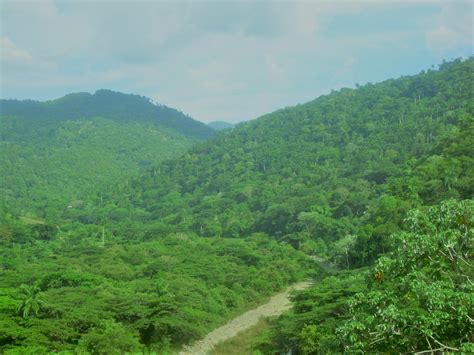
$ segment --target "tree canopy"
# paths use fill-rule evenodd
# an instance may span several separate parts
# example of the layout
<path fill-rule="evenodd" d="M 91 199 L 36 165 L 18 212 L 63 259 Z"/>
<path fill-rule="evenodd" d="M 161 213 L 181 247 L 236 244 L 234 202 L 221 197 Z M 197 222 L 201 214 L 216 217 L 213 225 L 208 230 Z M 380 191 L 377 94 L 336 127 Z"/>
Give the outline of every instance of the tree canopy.
<path fill-rule="evenodd" d="M 264 352 L 287 351 L 306 353 L 354 351 L 472 351 L 472 271 L 474 158 L 473 87 L 474 58 L 443 63 L 439 69 L 350 89 L 341 89 L 302 105 L 279 110 L 209 137 L 211 131 L 174 110 L 152 104 L 145 98 L 104 91 L 88 94 L 75 94 L 47 103 L 2 101 L 0 239 L 0 351 L 4 353 L 85 352 L 172 352 L 293 282 L 312 276 L 319 279 L 315 286 L 295 296 L 295 309 L 275 322 L 257 350 Z M 325 258 L 342 271 L 322 270 L 316 261 Z"/>

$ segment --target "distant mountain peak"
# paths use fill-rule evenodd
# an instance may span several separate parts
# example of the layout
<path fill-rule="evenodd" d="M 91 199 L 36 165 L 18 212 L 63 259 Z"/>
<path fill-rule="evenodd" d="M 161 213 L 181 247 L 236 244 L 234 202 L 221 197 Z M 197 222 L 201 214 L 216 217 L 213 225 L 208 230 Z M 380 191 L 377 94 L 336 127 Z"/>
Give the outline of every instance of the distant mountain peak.
<path fill-rule="evenodd" d="M 222 130 L 234 128 L 235 124 L 224 121 L 215 121 L 207 123 L 207 126 L 217 131 Z"/>
<path fill-rule="evenodd" d="M 17 116 L 29 119 L 53 121 L 59 121 L 92 117 L 102 117 L 122 121 L 144 121 L 151 122 L 176 131 L 187 136 L 198 138 L 207 138 L 213 135 L 213 130 L 204 124 L 173 108 L 156 103 L 146 97 L 134 94 L 127 94 L 106 89 L 99 89 L 93 94 L 85 92 L 71 93 L 58 99 L 44 102 L 25 100 L 1 100 L 1 115 Z"/>

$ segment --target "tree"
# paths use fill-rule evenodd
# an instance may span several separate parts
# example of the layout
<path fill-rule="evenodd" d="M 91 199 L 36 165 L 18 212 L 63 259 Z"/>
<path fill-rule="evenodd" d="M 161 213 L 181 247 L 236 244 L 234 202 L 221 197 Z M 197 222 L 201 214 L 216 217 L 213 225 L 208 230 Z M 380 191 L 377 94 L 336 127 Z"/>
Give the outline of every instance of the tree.
<path fill-rule="evenodd" d="M 474 318 L 474 293 L 472 256 L 474 239 L 474 204 L 472 200 L 461 201 L 449 200 L 424 212 L 416 209 L 409 212 L 406 220 L 408 231 L 396 234 L 391 237 L 393 252 L 379 259 L 374 267 L 369 280 L 370 287 L 368 293 L 358 293 L 350 303 L 351 319 L 338 329 L 346 351 L 394 351 L 398 352 L 437 351 L 474 351 L 472 333 Z"/>
<path fill-rule="evenodd" d="M 353 235 L 347 235 L 334 243 L 333 248 L 333 258 L 340 264 L 345 263 L 348 270 L 350 268 L 349 255 L 350 250 L 355 247 L 357 236 Z M 344 261 L 341 260 L 343 257 Z"/>
<path fill-rule="evenodd" d="M 141 352 L 142 347 L 139 342 L 136 333 L 126 329 L 120 324 L 112 320 L 103 320 L 99 326 L 91 329 L 88 333 L 83 336 L 79 342 L 79 347 L 91 353 L 100 354 L 121 354 L 131 352 Z"/>
<path fill-rule="evenodd" d="M 28 318 L 32 314 L 36 316 L 46 305 L 46 301 L 45 301 L 40 293 L 41 289 L 35 285 L 27 286 L 29 285 L 22 284 L 19 289 L 19 294 L 21 301 L 17 309 L 17 313 L 24 318 Z"/>

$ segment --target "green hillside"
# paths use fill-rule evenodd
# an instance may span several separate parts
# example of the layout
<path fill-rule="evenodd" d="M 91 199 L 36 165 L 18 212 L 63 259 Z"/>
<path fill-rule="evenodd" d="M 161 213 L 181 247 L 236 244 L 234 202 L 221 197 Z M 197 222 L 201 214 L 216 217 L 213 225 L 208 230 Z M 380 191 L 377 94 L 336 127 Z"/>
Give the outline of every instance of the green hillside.
<path fill-rule="evenodd" d="M 474 59 L 443 64 L 438 71 L 431 70 L 415 76 L 366 85 L 355 90 L 343 89 L 302 105 L 277 111 L 218 135 L 213 139 L 197 146 L 179 158 L 162 164 L 157 174 L 152 171 L 119 193 L 120 203 L 140 209 L 142 217 L 151 222 L 159 221 L 175 230 L 191 232 L 201 236 L 244 237 L 252 233 L 264 233 L 277 240 L 314 253 L 338 259 L 335 242 L 357 233 L 356 247 L 351 249 L 349 264 L 365 266 L 385 250 L 384 237 L 398 230 L 406 212 L 416 206 L 434 204 L 446 198 L 472 198 L 474 181 L 472 74 Z"/>
<path fill-rule="evenodd" d="M 215 121 L 207 123 L 207 126 L 217 131 L 234 128 L 235 125 L 231 123 L 223 121 Z"/>
<path fill-rule="evenodd" d="M 154 105 L 145 98 L 135 95 L 128 95 L 99 89 L 94 95 L 85 93 L 68 95 L 58 100 L 45 102 L 2 100 L 1 105 L 0 164 L 2 168 L 0 172 L 2 201 L 10 211 L 50 218 L 59 214 L 73 201 L 89 201 L 97 195 L 126 182 L 140 171 L 161 161 L 179 155 L 197 141 L 212 135 L 212 131 L 204 125 L 168 107 Z"/>
<path fill-rule="evenodd" d="M 180 129 L 161 123 L 161 117 L 146 116 L 148 108 L 155 107 L 143 98 L 112 93 L 116 100 L 101 102 L 93 101 L 97 94 L 71 94 L 62 99 L 46 103 L 2 101 L 0 172 L 1 185 L 0 230 L 0 353 L 43 353 L 61 351 L 107 353 L 148 350 L 161 352 L 202 336 L 211 329 L 291 283 L 311 273 L 302 269 L 311 263 L 302 253 L 258 235 L 250 236 L 248 240 L 206 240 L 187 233 L 160 230 L 159 225 L 145 224 L 138 208 L 133 211 L 136 219 L 130 220 L 130 207 L 109 197 L 130 185 L 141 172 L 148 171 L 157 176 L 160 172 L 158 162 L 175 157 L 214 132 L 204 125 L 178 115 Z M 141 231 L 147 235 L 137 244 Z"/>
<path fill-rule="evenodd" d="M 1 115 L 19 117 L 29 122 L 54 122 L 95 117 L 105 117 L 118 121 L 151 122 L 165 128 L 169 128 L 190 137 L 201 138 L 207 138 L 213 135 L 212 130 L 202 123 L 194 120 L 181 112 L 164 105 L 155 104 L 149 99 L 140 95 L 126 94 L 103 89 L 97 90 L 94 94 L 84 93 L 73 93 L 56 100 L 41 102 L 30 100 L 19 101 L 15 100 L 1 100 Z"/>
<path fill-rule="evenodd" d="M 267 353 L 292 350 L 304 354 L 320 352 L 365 351 L 373 352 L 394 351 L 416 352 L 430 349 L 464 351 L 473 351 L 472 324 L 473 292 L 471 280 L 474 276 L 471 260 L 474 240 L 474 180 L 473 59 L 444 63 L 439 69 L 374 85 L 369 84 L 354 90 L 344 89 L 302 105 L 278 111 L 237 127 L 195 147 L 179 159 L 161 164 L 158 176 L 151 173 L 134 182 L 119 193 L 121 203 L 128 207 L 133 220 L 136 207 L 147 225 L 162 233 L 178 231 L 208 238 L 242 238 L 257 233 L 310 254 L 330 259 L 342 269 L 373 266 L 328 278 L 296 299 L 295 311 L 278 321 L 255 349 Z M 138 227 L 135 237 L 147 238 L 148 233 Z"/>
<path fill-rule="evenodd" d="M 42 145 L 45 129 L 35 141 L 26 128 L 12 129 L 2 144 L 18 147 L 19 154 L 12 148 L 4 179 L 9 178 L 5 207 L 0 215 L 0 351 L 7 353 L 34 353 L 66 351 L 97 353 L 151 352 L 167 353 L 199 337 L 288 284 L 309 277 L 318 278 L 316 285 L 295 298 L 295 310 L 274 322 L 268 333 L 255 343 L 255 351 L 266 353 L 291 352 L 304 354 L 364 351 L 368 352 L 473 351 L 472 326 L 472 281 L 474 155 L 473 88 L 474 59 L 444 63 L 436 70 L 335 92 L 299 106 L 286 108 L 226 130 L 172 158 L 157 163 L 150 151 L 153 134 L 178 142 L 175 131 L 162 131 L 146 120 L 146 133 L 141 129 L 142 150 L 110 138 L 115 159 L 145 168 L 139 176 L 110 178 L 105 186 L 93 185 L 113 156 L 98 152 L 89 177 L 83 177 L 76 191 L 96 191 L 62 205 L 63 192 L 54 200 L 55 189 L 69 190 L 59 183 L 66 176 L 75 182 L 83 168 L 75 169 L 64 150 L 74 141 L 72 152 L 82 167 L 94 147 L 103 145 L 118 122 L 135 137 L 143 123 L 103 118 L 69 120 L 57 125 L 49 140 L 58 148 L 54 151 Z M 62 164 L 47 166 L 45 158 L 37 165 L 49 173 L 41 180 L 24 161 L 33 162 L 35 154 L 53 157 Z M 326 274 L 314 260 L 329 259 L 342 271 Z M 115 177 L 125 165 L 107 171 Z M 117 142 L 124 150 L 116 152 Z"/>

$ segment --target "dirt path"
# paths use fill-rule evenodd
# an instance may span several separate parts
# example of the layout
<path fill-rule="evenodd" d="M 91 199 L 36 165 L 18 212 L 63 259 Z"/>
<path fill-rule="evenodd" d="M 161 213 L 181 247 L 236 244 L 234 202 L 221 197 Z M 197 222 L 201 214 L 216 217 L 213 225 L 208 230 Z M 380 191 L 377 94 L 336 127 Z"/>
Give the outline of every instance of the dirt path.
<path fill-rule="evenodd" d="M 270 298 L 268 302 L 233 319 L 226 324 L 216 329 L 210 333 L 204 338 L 189 346 L 185 346 L 179 355 L 203 355 L 209 352 L 219 343 L 227 340 L 235 336 L 240 332 L 249 328 L 257 324 L 260 318 L 267 317 L 277 316 L 290 309 L 292 305 L 289 296 L 290 292 L 294 290 L 302 290 L 309 287 L 312 283 L 309 281 L 304 281 L 293 285 Z"/>

